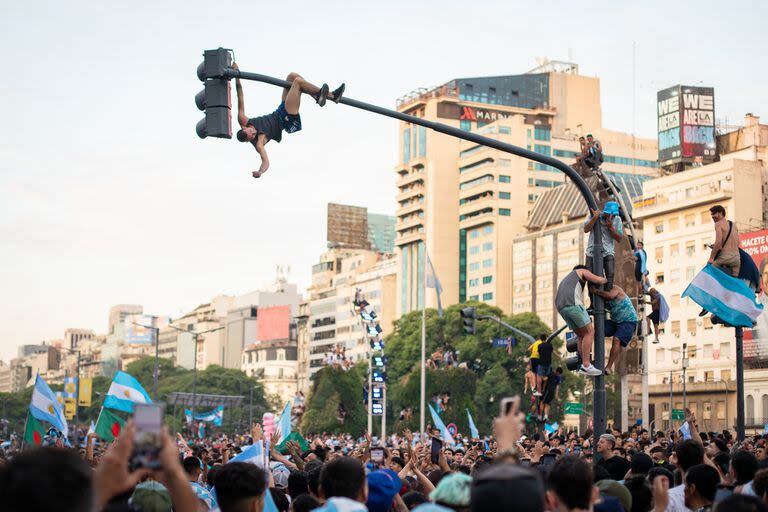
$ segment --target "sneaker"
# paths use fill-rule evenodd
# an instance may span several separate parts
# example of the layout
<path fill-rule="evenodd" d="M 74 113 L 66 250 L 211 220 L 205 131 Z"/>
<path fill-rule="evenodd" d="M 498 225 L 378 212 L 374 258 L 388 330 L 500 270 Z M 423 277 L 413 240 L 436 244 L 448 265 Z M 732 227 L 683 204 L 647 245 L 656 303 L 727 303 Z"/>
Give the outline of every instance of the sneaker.
<path fill-rule="evenodd" d="M 536 391 L 533 392 L 533 393 L 533 396 L 540 397 L 543 395 L 540 392 Z"/>
<path fill-rule="evenodd" d="M 543 421 L 548 423 L 549 421 L 549 419 L 547 415 L 545 415 L 543 419 Z"/>
<path fill-rule="evenodd" d="M 327 84 L 323 84 L 317 98 L 317 103 L 321 108 L 325 105 L 329 91 L 329 88 Z"/>
<path fill-rule="evenodd" d="M 651 343 L 655 344 L 659 344 L 660 342 L 660 340 L 658 339 L 653 339 L 655 340 Z"/>
<path fill-rule="evenodd" d="M 331 92 L 333 97 L 332 100 L 333 101 L 338 104 L 345 90 L 345 85 L 343 82 L 338 88 Z"/>
<path fill-rule="evenodd" d="M 708 311 L 706 309 L 702 308 L 702 309 L 697 316 L 702 317 L 708 314 Z"/>
<path fill-rule="evenodd" d="M 595 366 L 591 364 L 587 366 L 582 365 L 581 369 L 580 367 L 580 372 L 585 374 L 589 376 L 598 376 L 602 375 L 602 371 L 594 367 Z"/>

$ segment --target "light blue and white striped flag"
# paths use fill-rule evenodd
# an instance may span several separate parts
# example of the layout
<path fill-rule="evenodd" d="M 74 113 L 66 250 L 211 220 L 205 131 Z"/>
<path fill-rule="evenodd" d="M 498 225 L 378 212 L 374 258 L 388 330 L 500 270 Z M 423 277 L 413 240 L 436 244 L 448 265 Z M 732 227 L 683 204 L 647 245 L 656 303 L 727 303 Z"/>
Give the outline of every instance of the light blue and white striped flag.
<path fill-rule="evenodd" d="M 474 422 L 470 412 L 468 408 L 467 410 L 468 420 L 471 438 L 476 439 L 480 438 L 478 430 Z"/>
<path fill-rule="evenodd" d="M 65 438 L 68 434 L 68 425 L 61 405 L 55 395 L 42 377 L 38 374 L 36 378 L 29 409 L 32 416 L 39 421 L 45 421 L 61 432 Z"/>
<path fill-rule="evenodd" d="M 545 427 L 546 432 L 551 435 L 555 433 L 559 428 L 559 424 L 556 422 L 551 423 L 553 424 L 549 424 L 545 423 L 544 427 Z"/>
<path fill-rule="evenodd" d="M 443 441 L 451 445 L 455 444 L 453 437 L 450 433 L 442 420 L 434 409 L 431 404 L 427 404 L 435 427 L 440 430 Z"/>
<path fill-rule="evenodd" d="M 103 406 L 109 409 L 114 409 L 130 413 L 133 413 L 134 403 L 151 404 L 152 402 L 151 398 L 141 385 L 138 380 L 129 374 L 118 370 L 114 377 L 104 401 Z"/>
<path fill-rule="evenodd" d="M 732 326 L 752 327 L 758 316 L 762 313 L 763 305 L 756 301 L 754 292 L 742 281 L 726 274 L 711 264 L 707 264 L 694 278 L 683 293 L 681 297 L 689 297 L 700 306 Z"/>
<path fill-rule="evenodd" d="M 276 425 L 276 430 L 279 431 L 281 439 L 286 439 L 291 432 L 291 402 L 287 402 L 284 408 Z"/>
<path fill-rule="evenodd" d="M 265 447 L 265 441 L 260 441 L 246 448 L 235 457 L 229 460 L 229 462 L 242 462 L 254 464 L 264 469 L 268 469 L 268 459 L 267 455 L 269 450 L 269 444 L 267 443 Z"/>
<path fill-rule="evenodd" d="M 427 263 L 426 286 L 428 288 L 434 288 L 436 292 L 437 298 L 438 311 L 438 315 L 441 319 L 443 316 L 443 311 L 441 301 L 442 286 L 437 276 L 434 268 L 430 258 L 428 254 L 426 254 Z"/>

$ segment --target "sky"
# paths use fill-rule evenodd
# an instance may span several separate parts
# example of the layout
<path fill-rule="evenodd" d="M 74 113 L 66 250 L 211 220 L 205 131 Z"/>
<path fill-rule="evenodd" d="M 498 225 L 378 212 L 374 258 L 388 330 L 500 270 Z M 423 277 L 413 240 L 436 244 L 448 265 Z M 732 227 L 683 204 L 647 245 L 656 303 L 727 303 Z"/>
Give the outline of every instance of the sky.
<path fill-rule="evenodd" d="M 768 37 L 760 24 L 768 14 L 768 4 L 761 1 L 739 7 L 724 2 L 568 2 L 452 1 L 198 2 L 72 2 L 6 2 L 0 22 L 3 76 L 0 82 L 3 121 L 0 125 L 0 360 L 15 357 L 17 345 L 59 338 L 69 326 L 105 332 L 109 306 L 122 303 L 142 303 L 147 313 L 177 316 L 221 293 L 248 292 L 274 280 L 277 265 L 291 266 L 290 279 L 304 288 L 309 284 L 311 267 L 325 247 L 325 214 L 328 201 L 365 206 L 372 212 L 394 214 L 397 121 L 338 105 L 319 107 L 305 97 L 301 109 L 304 130 L 268 145 L 271 168 L 259 181 L 250 176 L 260 163 L 252 147 L 230 140 L 197 138 L 194 127 L 201 116 L 193 97 L 202 88 L 195 72 L 205 48 L 231 47 L 242 70 L 282 77 L 295 70 L 314 83 L 347 84 L 346 96 L 394 108 L 396 99 L 416 88 L 442 84 L 456 77 L 520 74 L 536 66 L 536 57 L 575 61 L 584 75 L 600 77 L 604 127 L 655 137 L 655 93 L 677 83 L 715 87 L 716 118 L 739 124 L 747 111 L 768 117 L 768 68 L 762 64 Z M 271 85 L 244 83 L 246 112 L 252 117 L 273 111 L 279 102 L 280 90 Z M 635 53 L 637 115 L 633 121 L 633 44 Z"/>

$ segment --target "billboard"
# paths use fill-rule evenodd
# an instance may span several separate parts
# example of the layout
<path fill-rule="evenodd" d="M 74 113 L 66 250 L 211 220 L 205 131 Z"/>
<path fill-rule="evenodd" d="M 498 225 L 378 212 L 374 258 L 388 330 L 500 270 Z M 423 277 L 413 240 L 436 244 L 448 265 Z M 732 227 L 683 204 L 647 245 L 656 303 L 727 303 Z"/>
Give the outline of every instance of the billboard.
<path fill-rule="evenodd" d="M 132 344 L 155 344 L 155 333 L 154 329 L 149 327 L 155 327 L 159 329 L 166 327 L 168 324 L 168 317 L 160 317 L 145 315 L 127 315 L 125 318 L 125 343 Z"/>
<path fill-rule="evenodd" d="M 657 92 L 658 159 L 662 167 L 677 163 L 710 162 L 715 160 L 716 152 L 714 97 L 714 89 L 710 87 L 697 87 L 677 85 Z"/>
<path fill-rule="evenodd" d="M 740 247 L 750 255 L 760 271 L 761 279 L 761 289 L 758 295 L 758 300 L 765 308 L 762 314 L 758 317 L 755 327 L 751 330 L 744 329 L 744 361 L 747 368 L 768 368 L 768 229 L 740 234 Z"/>

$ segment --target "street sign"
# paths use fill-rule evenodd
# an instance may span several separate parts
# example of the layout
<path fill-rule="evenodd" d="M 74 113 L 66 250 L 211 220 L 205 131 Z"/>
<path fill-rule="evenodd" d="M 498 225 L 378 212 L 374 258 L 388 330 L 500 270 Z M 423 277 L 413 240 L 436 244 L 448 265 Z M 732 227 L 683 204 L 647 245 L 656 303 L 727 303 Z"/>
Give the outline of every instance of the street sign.
<path fill-rule="evenodd" d="M 684 415 L 684 411 L 681 409 L 673 409 L 672 412 L 672 420 L 684 420 L 685 416 Z"/>
<path fill-rule="evenodd" d="M 564 410 L 564 414 L 583 414 L 583 404 L 578 402 L 566 402 Z"/>

